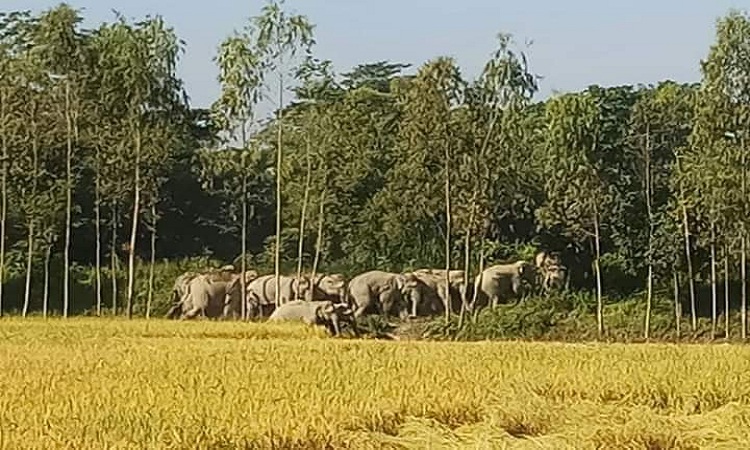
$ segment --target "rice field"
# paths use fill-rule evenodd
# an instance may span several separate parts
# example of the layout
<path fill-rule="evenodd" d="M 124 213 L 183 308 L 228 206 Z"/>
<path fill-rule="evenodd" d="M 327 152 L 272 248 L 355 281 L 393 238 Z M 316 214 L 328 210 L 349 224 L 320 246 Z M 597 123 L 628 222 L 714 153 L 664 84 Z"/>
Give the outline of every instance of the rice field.
<path fill-rule="evenodd" d="M 582 449 L 593 448 L 620 449 L 750 449 L 750 347 L 721 345 L 626 345 L 499 342 L 455 343 L 331 339 L 322 332 L 302 326 L 211 322 L 132 321 L 96 319 L 52 320 L 2 319 L 0 331 L 0 448 L 221 449 L 243 448 L 464 449 Z"/>

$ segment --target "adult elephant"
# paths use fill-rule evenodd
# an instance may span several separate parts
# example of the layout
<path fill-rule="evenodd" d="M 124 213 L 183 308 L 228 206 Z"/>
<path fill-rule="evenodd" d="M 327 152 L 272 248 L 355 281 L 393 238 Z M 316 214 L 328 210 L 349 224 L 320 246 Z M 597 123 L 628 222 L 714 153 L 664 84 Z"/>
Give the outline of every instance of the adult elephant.
<path fill-rule="evenodd" d="M 463 300 L 463 295 L 467 294 L 467 300 L 469 297 L 464 271 L 460 270 L 449 270 L 448 274 L 449 290 L 451 306 L 454 311 L 458 311 L 461 307 Z M 412 272 L 429 286 L 436 290 L 438 296 L 443 305 L 445 305 L 445 289 L 446 269 L 419 269 Z"/>
<path fill-rule="evenodd" d="M 170 319 L 176 318 L 182 308 L 182 300 L 186 293 L 191 282 L 197 277 L 203 275 L 209 276 L 213 279 L 226 279 L 231 276 L 234 271 L 234 266 L 228 265 L 216 269 L 212 268 L 201 271 L 189 271 L 177 276 L 172 287 L 172 293 L 171 302 L 172 306 L 165 316 Z"/>
<path fill-rule="evenodd" d="M 222 316 L 225 318 L 231 317 L 236 319 L 238 317 L 242 314 L 241 302 L 242 298 L 241 294 L 242 290 L 242 278 L 238 275 L 228 284 L 226 291 Z M 256 270 L 247 270 L 245 273 L 245 284 L 246 292 L 247 294 L 249 284 L 260 276 Z"/>
<path fill-rule="evenodd" d="M 202 274 L 195 277 L 188 283 L 187 289 L 180 301 L 181 302 L 172 309 L 181 311 L 181 319 L 191 319 L 199 316 L 211 318 L 217 318 L 223 316 L 226 302 L 228 288 L 239 278 L 239 274 L 222 272 L 218 273 Z M 239 295 L 239 291 L 236 291 L 236 295 Z"/>
<path fill-rule="evenodd" d="M 301 321 L 309 325 L 321 325 L 326 327 L 331 334 L 336 335 L 340 335 L 342 324 L 349 324 L 352 328 L 355 334 L 358 335 L 355 321 L 353 317 L 353 312 L 348 305 L 341 303 L 335 303 L 331 301 L 314 301 L 296 300 L 284 304 L 278 307 L 269 317 L 269 321 Z"/>
<path fill-rule="evenodd" d="M 264 317 L 275 309 L 276 279 L 275 275 L 271 274 L 258 277 L 247 285 L 247 305 L 248 315 L 252 317 Z M 306 298 L 311 285 L 310 279 L 304 275 L 298 278 L 290 276 L 281 275 L 279 280 L 280 286 L 279 299 L 281 304 L 300 298 Z"/>
<path fill-rule="evenodd" d="M 234 267 L 230 265 L 224 266 L 218 269 L 210 269 L 202 271 L 188 271 L 178 276 L 175 281 L 171 294 L 171 302 L 172 306 L 166 315 L 167 318 L 177 318 L 181 313 L 187 311 L 183 306 L 183 301 L 188 291 L 189 286 L 193 280 L 200 276 L 204 276 L 217 280 L 224 280 L 231 279 L 234 271 Z"/>
<path fill-rule="evenodd" d="M 409 272 L 401 274 L 377 270 L 373 270 L 357 275 L 350 281 L 348 292 L 350 301 L 355 310 L 354 315 L 356 319 L 368 312 L 380 313 L 387 319 L 389 314 L 394 313 L 403 319 L 409 316 L 417 316 L 424 300 L 434 300 L 428 296 L 430 289 L 414 274 Z"/>
<path fill-rule="evenodd" d="M 317 274 L 313 277 L 309 276 L 312 288 L 309 291 L 308 299 L 315 300 L 328 300 L 340 303 L 345 301 L 347 282 L 346 278 L 343 274 L 337 273 L 331 274 Z"/>
<path fill-rule="evenodd" d="M 563 262 L 562 257 L 559 252 L 553 252 L 541 251 L 536 254 L 535 259 L 535 263 L 537 274 L 537 280 L 542 292 L 546 293 L 555 290 L 561 290 L 568 287 L 568 272 L 567 268 Z"/>
<path fill-rule="evenodd" d="M 524 284 L 533 284 L 535 280 L 535 271 L 534 266 L 526 261 L 521 260 L 513 263 L 493 265 L 487 268 L 475 278 L 474 288 L 476 291 L 476 299 L 477 305 L 471 305 L 480 307 L 489 305 L 495 307 L 500 303 L 514 298 L 519 299 L 525 292 Z"/>

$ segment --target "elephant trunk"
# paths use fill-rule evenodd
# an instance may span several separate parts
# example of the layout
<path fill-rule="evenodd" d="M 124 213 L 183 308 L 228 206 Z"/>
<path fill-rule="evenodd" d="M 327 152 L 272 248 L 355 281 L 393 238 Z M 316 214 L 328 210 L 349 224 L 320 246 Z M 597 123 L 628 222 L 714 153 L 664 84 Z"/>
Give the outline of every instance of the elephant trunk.
<path fill-rule="evenodd" d="M 418 311 L 418 307 L 421 301 L 421 296 L 419 292 L 420 291 L 414 290 L 410 292 L 411 308 L 411 313 L 410 317 L 412 318 L 416 318 L 417 316 Z"/>
<path fill-rule="evenodd" d="M 331 321 L 333 326 L 334 336 L 336 336 L 340 335 L 340 323 L 339 319 L 338 314 L 333 314 L 331 318 Z"/>

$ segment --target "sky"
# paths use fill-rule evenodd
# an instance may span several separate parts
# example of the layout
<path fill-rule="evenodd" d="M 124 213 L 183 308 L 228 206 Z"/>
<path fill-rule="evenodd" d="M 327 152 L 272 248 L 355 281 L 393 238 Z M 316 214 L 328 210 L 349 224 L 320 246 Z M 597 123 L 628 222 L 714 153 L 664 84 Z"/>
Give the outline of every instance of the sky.
<path fill-rule="evenodd" d="M 458 62 L 466 78 L 475 77 L 494 48 L 498 32 L 511 33 L 519 45 L 532 40 L 530 47 L 524 49 L 532 71 L 541 76 L 539 98 L 544 98 L 555 92 L 580 90 L 590 85 L 648 84 L 667 79 L 683 82 L 700 81 L 700 60 L 705 58 L 713 41 L 715 22 L 732 8 L 750 10 L 750 0 L 525 0 L 288 0 L 286 9 L 307 16 L 315 25 L 316 57 L 331 60 L 336 71 L 343 72 L 360 63 L 387 60 L 418 65 L 438 56 L 451 56 Z M 113 8 L 130 18 L 143 18 L 146 14 L 163 16 L 187 44 L 179 69 L 194 108 L 209 106 L 218 96 L 217 68 L 212 60 L 221 41 L 259 12 L 266 0 L 119 0 L 68 0 L 69 5 L 82 9 L 88 27 L 113 19 Z M 55 6 L 60 0 L 0 0 L 0 10 L 7 11 L 25 9 L 42 10 Z"/>

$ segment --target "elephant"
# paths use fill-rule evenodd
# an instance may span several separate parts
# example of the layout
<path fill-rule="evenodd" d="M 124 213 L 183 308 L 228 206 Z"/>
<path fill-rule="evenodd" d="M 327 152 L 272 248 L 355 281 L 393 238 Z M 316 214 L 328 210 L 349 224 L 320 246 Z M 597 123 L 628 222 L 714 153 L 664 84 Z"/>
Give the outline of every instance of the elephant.
<path fill-rule="evenodd" d="M 476 292 L 476 302 L 481 306 L 489 305 L 493 307 L 497 306 L 500 302 L 513 298 L 519 299 L 525 293 L 524 284 L 533 284 L 535 280 L 536 271 L 533 265 L 526 261 L 520 260 L 514 263 L 493 265 L 483 270 L 475 279 L 474 288 Z"/>
<path fill-rule="evenodd" d="M 395 309 L 398 316 L 403 319 L 416 316 L 423 299 L 425 293 L 429 293 L 428 287 L 413 273 L 394 273 L 377 270 L 360 273 L 350 281 L 348 291 L 350 302 L 355 309 L 354 317 L 359 318 L 368 311 L 377 310 L 387 319 L 389 314 Z"/>
<path fill-rule="evenodd" d="M 176 278 L 172 291 L 172 307 L 166 315 L 167 318 L 175 318 L 181 306 L 181 300 L 185 295 L 191 281 L 201 273 L 196 272 L 185 272 Z"/>
<path fill-rule="evenodd" d="M 567 268 L 563 263 L 561 255 L 556 252 L 551 252 L 541 251 L 535 255 L 535 264 L 537 271 L 537 280 L 542 292 L 546 293 L 552 290 L 561 290 L 567 287 L 568 283 Z"/>
<path fill-rule="evenodd" d="M 355 335 L 359 334 L 356 327 L 356 323 L 353 317 L 353 313 L 350 307 L 343 303 L 335 303 L 331 301 L 317 301 L 295 300 L 278 307 L 269 317 L 269 321 L 302 321 L 309 325 L 322 325 L 326 327 L 330 333 L 335 336 L 340 334 L 341 330 L 341 325 L 345 323 L 351 325 Z"/>
<path fill-rule="evenodd" d="M 173 286 L 171 302 L 172 306 L 166 315 L 167 318 L 175 318 L 180 315 L 181 309 L 184 313 L 183 303 L 183 299 L 187 293 L 190 283 L 199 276 L 204 275 L 216 280 L 226 279 L 232 275 L 235 267 L 231 266 L 225 266 L 219 269 L 210 269 L 203 271 L 189 271 L 182 274 L 177 277 Z"/>
<path fill-rule="evenodd" d="M 221 315 L 225 318 L 231 317 L 236 318 L 242 314 L 241 302 L 242 284 L 242 277 L 238 276 L 231 281 L 227 287 L 225 296 L 223 314 Z M 249 283 L 251 282 L 259 277 L 259 273 L 254 270 L 247 270 L 245 273 L 245 279 L 246 299 Z"/>
<path fill-rule="evenodd" d="M 222 272 L 216 273 L 201 274 L 193 278 L 189 283 L 186 291 L 181 299 L 179 304 L 174 306 L 170 312 L 172 316 L 176 315 L 176 311 L 181 311 L 181 319 L 190 319 L 200 315 L 202 317 L 217 318 L 224 315 L 228 287 L 239 278 L 238 274 Z M 239 296 L 239 290 L 235 295 Z"/>
<path fill-rule="evenodd" d="M 247 286 L 247 310 L 249 316 L 266 316 L 266 309 L 273 310 L 276 306 L 275 301 L 276 283 L 276 279 L 275 275 L 271 274 L 258 277 L 250 282 Z M 279 281 L 280 287 L 279 300 L 281 304 L 300 298 L 306 298 L 307 293 L 310 289 L 311 283 L 308 277 L 302 276 L 299 278 L 290 276 L 280 275 Z"/>
<path fill-rule="evenodd" d="M 465 274 L 463 270 L 449 270 L 448 274 L 449 290 L 452 309 L 456 311 L 460 309 L 463 302 L 463 296 L 466 295 L 468 300 L 469 296 L 468 286 L 465 280 Z M 435 289 L 443 305 L 445 305 L 445 281 L 446 269 L 419 269 L 412 272 L 424 282 Z"/>
<path fill-rule="evenodd" d="M 312 296 L 311 300 L 329 300 L 339 302 L 344 302 L 346 295 L 347 281 L 343 274 L 333 273 L 335 274 L 316 274 L 315 277 L 309 276 L 312 285 L 312 289 L 308 291 L 308 297 Z"/>

